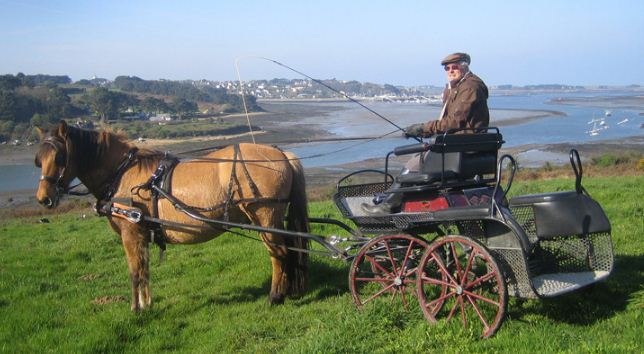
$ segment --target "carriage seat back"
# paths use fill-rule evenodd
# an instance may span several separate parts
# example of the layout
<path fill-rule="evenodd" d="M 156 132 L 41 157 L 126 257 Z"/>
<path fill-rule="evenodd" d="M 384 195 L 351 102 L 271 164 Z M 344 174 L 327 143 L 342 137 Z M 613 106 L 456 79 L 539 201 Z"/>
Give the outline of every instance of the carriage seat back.
<path fill-rule="evenodd" d="M 610 222 L 599 203 L 588 196 L 574 191 L 557 192 L 519 196 L 510 199 L 509 205 L 513 213 L 520 213 L 520 208 L 527 208 L 531 211 L 523 214 L 533 220 L 524 220 L 524 223 L 532 222 L 536 231 L 537 239 L 551 239 L 559 237 L 573 237 L 593 233 L 610 233 L 611 229 Z"/>
<path fill-rule="evenodd" d="M 497 156 L 496 152 L 462 152 L 438 153 L 430 151 L 430 155 L 425 161 L 421 170 L 422 174 L 433 175 L 440 175 L 444 173 L 445 179 L 469 179 L 473 178 L 477 175 L 482 176 L 486 174 L 493 174 L 496 170 Z"/>
<path fill-rule="evenodd" d="M 400 183 L 407 184 L 421 184 L 432 183 L 436 181 L 457 180 L 461 181 L 496 173 L 498 151 L 504 141 L 499 131 L 473 134 L 444 134 L 433 137 L 429 144 L 428 157 L 421 161 L 420 172 L 401 176 L 396 180 Z"/>

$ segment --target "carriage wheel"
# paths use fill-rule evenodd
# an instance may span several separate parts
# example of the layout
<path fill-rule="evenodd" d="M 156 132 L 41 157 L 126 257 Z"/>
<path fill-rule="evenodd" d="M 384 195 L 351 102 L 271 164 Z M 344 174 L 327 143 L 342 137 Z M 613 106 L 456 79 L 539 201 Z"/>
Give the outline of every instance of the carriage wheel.
<path fill-rule="evenodd" d="M 370 302 L 381 302 L 402 303 L 404 308 L 408 309 L 410 299 L 416 295 L 416 271 L 419 263 L 428 245 L 424 240 L 405 234 L 387 235 L 377 237 L 371 240 L 361 248 L 352 263 L 349 274 L 349 284 L 354 301 L 359 308 Z"/>
<path fill-rule="evenodd" d="M 462 321 L 464 327 L 471 327 L 475 333 L 481 333 L 481 338 L 487 338 L 494 334 L 503 321 L 507 304 L 507 287 L 503 276 L 497 263 L 484 246 L 473 240 L 460 236 L 448 236 L 437 240 L 430 245 L 420 262 L 417 283 L 418 298 L 425 316 L 432 323 L 443 317 L 448 321 L 453 319 Z"/>

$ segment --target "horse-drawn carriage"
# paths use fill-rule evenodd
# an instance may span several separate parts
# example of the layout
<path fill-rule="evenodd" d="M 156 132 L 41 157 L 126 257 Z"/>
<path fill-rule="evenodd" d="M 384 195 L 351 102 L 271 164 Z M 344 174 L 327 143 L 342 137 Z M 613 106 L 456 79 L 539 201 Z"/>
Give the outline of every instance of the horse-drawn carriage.
<path fill-rule="evenodd" d="M 363 233 L 377 235 L 364 244 L 354 258 L 350 269 L 349 282 L 354 300 L 359 307 L 379 298 L 398 298 L 408 307 L 410 295 L 416 296 L 426 318 L 432 323 L 443 318 L 463 321 L 463 325 L 475 327 L 484 339 L 493 335 L 502 323 L 507 305 L 507 297 L 536 298 L 552 297 L 579 289 L 606 278 L 613 268 L 613 257 L 609 221 L 598 203 L 593 200 L 581 185 L 582 168 L 578 152 L 571 149 L 570 160 L 576 176 L 575 188 L 570 191 L 520 196 L 507 200 L 506 195 L 511 186 L 516 168 L 515 160 L 507 154 L 498 159 L 498 151 L 504 140 L 497 128 L 490 128 L 475 134 L 446 134 L 434 136 L 430 142 L 399 147 L 386 156 L 422 153 L 432 154 L 421 167 L 420 172 L 397 176 L 395 189 L 389 189 L 393 180 L 385 168 L 383 182 L 352 185 L 339 185 L 334 200 L 344 216 L 352 220 Z M 384 192 L 405 193 L 400 213 L 370 216 L 359 205 L 370 202 L 374 195 Z M 506 186 L 501 186 L 504 163 L 509 171 Z M 351 175 L 372 171 L 357 171 Z"/>
<path fill-rule="evenodd" d="M 375 172 L 380 180 L 372 183 L 351 184 L 352 177 L 375 171 L 367 170 L 353 172 L 339 181 L 333 200 L 343 215 L 355 224 L 356 229 L 336 219 L 310 218 L 311 222 L 337 225 L 346 231 L 347 236 L 312 235 L 304 224 L 301 167 L 294 157 L 272 148 L 244 145 L 221 150 L 200 161 L 177 164 L 158 154 L 138 152 L 117 136 L 91 134 L 63 124 L 44 138 L 36 160 L 43 170 L 37 198 L 46 206 L 55 207 L 59 194 L 68 191 L 71 180 L 77 176 L 99 200 L 99 205 L 123 240 L 133 284 L 133 310 L 150 305 L 148 244 L 163 235 L 165 243 L 189 243 L 207 241 L 218 234 L 237 228 L 260 232 L 273 260 L 272 302 L 280 302 L 284 296 L 301 290 L 308 246 L 308 241 L 318 242 L 324 249 L 321 253 L 352 262 L 349 271 L 349 285 L 354 301 L 360 307 L 398 300 L 406 309 L 418 303 L 430 323 L 442 319 L 460 321 L 486 338 L 494 334 L 504 319 L 508 297 L 537 298 L 557 296 L 589 285 L 606 278 L 613 268 L 610 224 L 602 209 L 581 186 L 582 168 L 578 151 L 570 151 L 570 160 L 576 176 L 575 188 L 569 191 L 506 198 L 517 166 L 510 155 L 497 156 L 504 139 L 497 128 L 489 128 L 470 134 L 444 134 L 433 137 L 429 142 L 400 147 L 386 155 L 385 171 Z M 371 202 L 375 195 L 392 192 L 404 194 L 401 212 L 382 215 L 368 215 L 359 206 Z M 394 177 L 387 172 L 390 155 L 433 154 L 418 172 Z M 289 213 L 293 226 L 282 228 L 286 204 L 290 204 Z M 180 188 L 187 183 L 199 186 L 196 191 Z M 503 172 L 508 174 L 503 186 Z"/>

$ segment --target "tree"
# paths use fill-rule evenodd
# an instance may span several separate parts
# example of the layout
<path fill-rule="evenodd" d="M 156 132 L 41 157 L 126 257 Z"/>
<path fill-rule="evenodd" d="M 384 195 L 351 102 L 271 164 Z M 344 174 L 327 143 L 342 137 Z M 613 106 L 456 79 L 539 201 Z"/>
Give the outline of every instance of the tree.
<path fill-rule="evenodd" d="M 0 90 L 0 121 L 11 121 L 15 120 L 16 110 L 16 98 L 14 93 L 10 91 Z"/>
<path fill-rule="evenodd" d="M 122 106 L 133 111 L 138 109 L 139 108 L 141 103 L 139 99 L 136 96 L 127 94 L 114 92 L 123 96 L 122 101 Z"/>
<path fill-rule="evenodd" d="M 4 139 L 8 139 L 11 135 L 14 130 L 15 124 L 13 121 L 0 121 L 0 137 Z"/>
<path fill-rule="evenodd" d="M 14 90 L 21 85 L 21 81 L 19 78 L 15 77 L 12 75 L 3 75 L 1 76 L 0 77 L 0 90 L 7 91 L 12 91 Z"/>
<path fill-rule="evenodd" d="M 151 97 L 147 97 L 141 101 L 141 107 L 145 112 L 152 113 L 166 112 L 170 111 L 170 107 L 168 105 L 164 100 Z"/>
<path fill-rule="evenodd" d="M 172 108 L 179 116 L 182 120 L 187 114 L 192 113 L 198 110 L 198 105 L 194 102 L 181 98 L 175 98 L 172 103 Z"/>
<path fill-rule="evenodd" d="M 119 116 L 119 112 L 122 107 L 126 105 L 127 101 L 127 95 L 118 92 L 110 91 L 106 88 L 100 87 L 90 92 L 87 96 L 86 101 L 89 105 L 99 116 L 101 121 L 105 122 L 110 119 L 117 119 Z"/>
<path fill-rule="evenodd" d="M 46 97 L 47 112 L 49 116 L 53 117 L 57 117 L 60 119 L 65 118 L 69 116 L 71 111 L 71 100 L 69 96 L 59 87 L 54 87 L 56 88 L 50 89 Z"/>
<path fill-rule="evenodd" d="M 43 127 L 48 125 L 57 120 L 52 120 L 50 115 L 46 114 L 41 114 L 37 113 L 32 116 L 30 122 L 32 126 Z"/>

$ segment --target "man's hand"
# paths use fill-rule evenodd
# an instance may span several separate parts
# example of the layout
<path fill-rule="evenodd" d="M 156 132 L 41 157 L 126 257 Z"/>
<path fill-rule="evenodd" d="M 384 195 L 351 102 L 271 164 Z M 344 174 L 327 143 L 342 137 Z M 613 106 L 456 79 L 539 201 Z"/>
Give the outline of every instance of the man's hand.
<path fill-rule="evenodd" d="M 424 124 L 422 123 L 417 123 L 419 124 L 414 124 L 407 127 L 404 131 L 403 135 L 405 138 L 414 137 L 422 137 L 424 134 Z"/>

